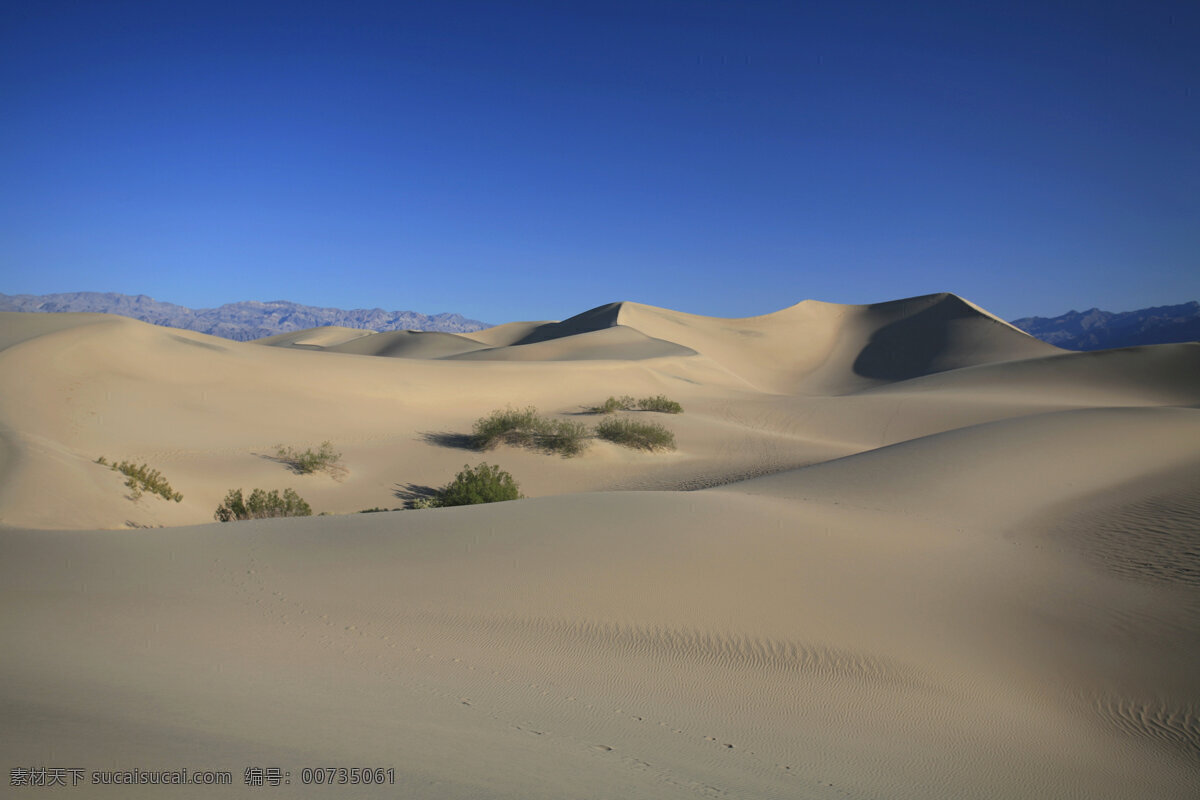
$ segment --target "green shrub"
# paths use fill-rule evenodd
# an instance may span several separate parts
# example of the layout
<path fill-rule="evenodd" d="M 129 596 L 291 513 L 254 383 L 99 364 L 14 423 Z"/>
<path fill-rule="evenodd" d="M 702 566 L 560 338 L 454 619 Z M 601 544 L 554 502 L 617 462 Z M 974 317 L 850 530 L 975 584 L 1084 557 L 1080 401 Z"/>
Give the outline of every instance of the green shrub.
<path fill-rule="evenodd" d="M 281 496 L 278 490 L 268 492 L 255 488 L 247 499 L 243 499 L 242 489 L 229 490 L 222 505 L 218 507 L 214 515 L 217 520 L 223 522 L 239 520 L 283 517 L 312 516 L 312 510 L 308 503 L 301 499 L 293 489 L 287 488 Z"/>
<path fill-rule="evenodd" d="M 609 414 L 619 411 L 641 410 L 675 414 L 683 412 L 683 408 L 679 403 L 662 395 L 641 398 L 636 400 L 631 396 L 625 395 L 620 397 L 611 396 L 602 404 L 598 406 L 593 406 L 587 409 L 590 413 L 601 414 Z"/>
<path fill-rule="evenodd" d="M 673 433 L 658 423 L 649 423 L 639 422 L 625 418 L 612 418 L 600 422 L 596 427 L 596 433 L 601 438 L 628 447 L 649 450 L 675 450 L 675 441 Z"/>
<path fill-rule="evenodd" d="M 577 455 L 586 448 L 589 435 L 587 427 L 580 423 L 539 417 L 534 406 L 519 410 L 510 408 L 494 411 L 487 417 L 481 418 L 474 423 L 472 441 L 477 448 L 486 451 L 501 443 L 535 448 L 568 456 Z"/>
<path fill-rule="evenodd" d="M 343 469 L 339 463 L 341 454 L 334 451 L 331 442 L 325 440 L 315 452 L 311 448 L 301 452 L 291 447 L 277 446 L 275 456 L 301 474 L 308 474 L 320 471 L 328 471 L 331 475 Z"/>
<path fill-rule="evenodd" d="M 440 506 L 455 506 L 516 500 L 522 497 L 517 483 L 509 473 L 496 466 L 481 463 L 474 469 L 465 464 L 454 480 L 439 490 L 435 503 Z"/>
<path fill-rule="evenodd" d="M 637 401 L 637 408 L 640 410 L 674 414 L 682 413 L 683 409 L 679 403 L 662 395 L 657 396 L 642 398 Z"/>
<path fill-rule="evenodd" d="M 560 453 L 566 457 L 577 455 L 587 448 L 590 437 L 589 429 L 583 423 L 571 421 L 544 419 L 540 421 L 540 429 L 537 434 L 537 445 L 548 452 Z"/>
<path fill-rule="evenodd" d="M 510 408 L 494 411 L 488 416 L 477 420 L 473 427 L 473 442 L 479 450 L 489 450 L 501 443 L 524 445 L 533 443 L 538 427 L 539 419 L 535 408 L 531 406 L 521 410 Z"/>
<path fill-rule="evenodd" d="M 619 398 L 611 396 L 602 404 L 598 406 L 594 406 L 588 409 L 591 413 L 602 414 L 609 414 L 621 410 L 632 410 L 635 404 L 635 399 L 627 394 Z"/>
<path fill-rule="evenodd" d="M 175 492 L 163 476 L 156 470 L 149 468 L 147 464 L 136 465 L 132 462 L 123 461 L 115 464 L 110 464 L 103 455 L 96 459 L 97 464 L 109 466 L 111 470 L 120 472 L 127 477 L 125 484 L 131 491 L 132 498 L 137 501 L 145 490 L 159 495 L 165 499 L 181 502 L 183 498 L 182 494 Z"/>

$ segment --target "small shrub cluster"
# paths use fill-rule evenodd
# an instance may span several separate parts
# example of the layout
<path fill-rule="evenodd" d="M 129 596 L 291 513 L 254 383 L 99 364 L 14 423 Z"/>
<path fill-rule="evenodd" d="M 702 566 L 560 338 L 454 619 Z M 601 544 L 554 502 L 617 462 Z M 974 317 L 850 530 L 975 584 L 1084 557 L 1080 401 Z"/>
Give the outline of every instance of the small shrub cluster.
<path fill-rule="evenodd" d="M 474 468 L 464 464 L 464 469 L 458 473 L 454 480 L 439 489 L 430 497 L 421 497 L 411 501 L 411 509 L 423 509 L 509 501 L 523 498 L 518 484 L 511 474 L 497 466 L 481 463 Z"/>
<path fill-rule="evenodd" d="M 679 403 L 662 395 L 635 399 L 631 396 L 625 395 L 620 397 L 611 396 L 601 405 L 590 407 L 588 411 L 598 414 L 609 414 L 619 411 L 639 410 L 675 414 L 682 413 L 683 409 Z"/>
<path fill-rule="evenodd" d="M 632 410 L 635 406 L 636 402 L 632 396 L 626 395 L 620 397 L 610 396 L 605 402 L 598 406 L 594 406 L 588 409 L 591 413 L 602 414 L 608 414 L 623 410 Z"/>
<path fill-rule="evenodd" d="M 295 448 L 278 445 L 276 449 L 276 457 L 293 468 L 297 473 L 308 474 L 320 471 L 326 471 L 333 474 L 341 469 L 339 462 L 341 454 L 334 451 L 331 442 L 325 440 L 315 452 L 311 448 L 299 453 Z"/>
<path fill-rule="evenodd" d="M 581 423 L 540 417 L 535 408 L 531 406 L 520 410 L 510 408 L 494 411 L 488 416 L 477 420 L 473 427 L 472 441 L 479 450 L 489 450 L 501 443 L 535 448 L 568 456 L 577 455 L 586 447 L 588 436 L 587 427 Z"/>
<path fill-rule="evenodd" d="M 131 495 L 134 500 L 139 499 L 143 493 L 147 491 L 160 496 L 167 500 L 173 500 L 178 503 L 182 501 L 183 497 L 181 493 L 175 492 L 165 478 L 157 470 L 151 469 L 144 463 L 139 465 L 126 461 L 110 464 L 104 456 L 100 456 L 95 463 L 111 467 L 111 470 L 120 472 L 126 476 L 125 484 L 131 491 Z"/>
<path fill-rule="evenodd" d="M 578 455 L 586 448 L 591 438 L 598 437 L 622 445 L 649 450 L 669 450 L 675 448 L 674 435 L 658 423 L 641 423 L 623 419 L 610 419 L 599 423 L 593 431 L 580 422 L 557 420 L 539 416 L 535 407 L 530 406 L 523 409 L 508 408 L 494 411 L 474 423 L 472 441 L 479 450 L 489 450 L 501 443 L 535 448 L 568 456 Z M 637 399 L 627 395 L 620 397 L 610 397 L 602 404 L 589 409 L 594 413 L 607 414 L 619 411 L 641 410 L 675 414 L 683 412 L 681 404 L 662 395 Z"/>
<path fill-rule="evenodd" d="M 623 418 L 612 418 L 600 422 L 596 427 L 596 434 L 601 438 L 625 446 L 652 451 L 657 450 L 675 450 L 674 434 L 659 423 L 645 423 Z"/>
<path fill-rule="evenodd" d="M 663 395 L 642 398 L 637 401 L 637 407 L 639 410 L 671 414 L 678 414 L 683 412 L 683 407 L 676 401 L 670 399 Z"/>
<path fill-rule="evenodd" d="M 481 463 L 475 469 L 465 464 L 463 470 L 459 472 L 455 479 L 438 491 L 437 499 L 438 505 L 445 507 L 516 500 L 523 497 L 519 490 L 519 485 L 507 471 L 486 463 Z"/>
<path fill-rule="evenodd" d="M 293 489 L 287 488 L 281 496 L 278 490 L 268 492 L 255 488 L 247 499 L 243 499 L 242 489 L 229 490 L 222 504 L 217 509 L 214 516 L 220 522 L 240 520 L 285 517 L 312 516 L 312 510 L 308 503 L 301 499 Z"/>

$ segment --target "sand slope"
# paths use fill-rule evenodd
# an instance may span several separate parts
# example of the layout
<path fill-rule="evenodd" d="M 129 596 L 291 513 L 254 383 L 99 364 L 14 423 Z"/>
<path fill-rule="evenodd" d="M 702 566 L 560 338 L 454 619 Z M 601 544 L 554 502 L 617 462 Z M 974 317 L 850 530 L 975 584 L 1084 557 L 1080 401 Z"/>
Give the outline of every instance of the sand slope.
<path fill-rule="evenodd" d="M 287 796 L 490 798 L 827 798 L 1196 797 L 1200 787 L 1200 345 L 1179 345 L 1072 354 L 1044 346 L 951 294 L 872 306 L 837 306 L 809 301 L 763 317 L 724 321 L 628 303 L 607 305 L 561 323 L 516 323 L 465 337 L 306 331 L 276 342 L 238 343 L 101 315 L 0 315 L 0 371 L 8 377 L 0 391 L 0 671 L 4 710 L 0 747 L 13 765 L 232 771 L 234 787 L 88 787 L 88 797 L 243 797 L 246 766 L 281 766 L 293 781 Z M 497 406 L 533 404 L 563 419 L 594 421 L 580 410 L 613 394 L 662 394 L 683 402 L 685 414 L 659 418 L 677 434 L 678 452 L 648 455 L 599 442 L 574 460 L 506 447 L 485 456 L 515 473 L 531 500 L 467 508 L 350 515 L 362 507 L 389 506 L 485 457 L 463 445 L 472 420 Z M 327 517 L 204 525 L 230 487 L 295 488 Z M 127 498 L 118 475 L 92 462 L 97 455 L 151 462 L 185 495 L 183 503 Z M 328 438 L 344 453 L 345 475 L 296 475 L 270 457 L 274 443 L 315 444 Z M 300 769 L 325 765 L 393 767 L 394 787 L 302 787 Z"/>

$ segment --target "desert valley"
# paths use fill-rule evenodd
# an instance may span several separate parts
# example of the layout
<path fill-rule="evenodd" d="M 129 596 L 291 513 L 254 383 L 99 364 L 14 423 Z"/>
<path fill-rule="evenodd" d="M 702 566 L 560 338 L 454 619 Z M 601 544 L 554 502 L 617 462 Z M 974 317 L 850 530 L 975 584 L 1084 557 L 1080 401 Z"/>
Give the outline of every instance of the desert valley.
<path fill-rule="evenodd" d="M 228 770 L 233 786 L 80 786 L 74 797 L 242 797 L 247 768 L 280 768 L 289 784 L 253 790 L 279 797 L 543 798 L 1192 798 L 1200 795 L 1200 343 L 1070 353 L 1038 340 L 951 293 L 859 306 L 807 301 L 763 316 L 724 320 L 628 302 L 601 306 L 561 322 L 517 322 L 463 334 L 324 327 L 244 343 L 103 314 L 0 313 L 0 602 L 2 742 L 8 768 Z M 571 457 L 506 443 L 480 453 L 472 425 L 496 410 L 532 407 L 551 420 L 593 426 L 603 417 L 656 421 L 673 434 L 675 449 L 647 451 L 596 438 Z M 518 481 L 525 500 L 448 508 L 406 509 L 481 461 L 501 466 Z M 295 490 L 314 516 L 217 523 L 213 513 L 232 489 Z M 134 492 L 104 460 L 145 463 L 169 481 L 180 500 Z M 317 785 L 302 778 L 304 768 L 344 767 L 392 769 L 386 785 Z M 302 473 L 279 456 L 279 447 L 315 448 L 327 441 L 340 453 L 339 469 Z M 592 411 L 608 397 L 670 397 L 684 412 Z"/>

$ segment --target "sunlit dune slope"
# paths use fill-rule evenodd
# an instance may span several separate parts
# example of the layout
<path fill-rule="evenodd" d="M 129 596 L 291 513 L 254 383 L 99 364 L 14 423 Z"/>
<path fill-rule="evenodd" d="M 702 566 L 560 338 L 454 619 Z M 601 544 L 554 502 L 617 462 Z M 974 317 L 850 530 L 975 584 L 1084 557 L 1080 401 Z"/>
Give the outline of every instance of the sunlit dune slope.
<path fill-rule="evenodd" d="M 359 339 L 375 335 L 375 331 L 331 325 L 278 334 L 254 340 L 249 343 L 267 346 L 284 347 L 296 347 L 312 349 L 321 349 L 332 348 Z"/>
<path fill-rule="evenodd" d="M 1063 412 L 966 428 L 822 465 L 705 492 L 591 493 L 461 509 L 258 522 L 105 535 L 42 531 L 1 533 L 8 557 L 0 565 L 0 597 L 23 616 L 5 616 L 6 751 L 20 761 L 38 758 L 52 733 L 56 755 L 98 767 L 134 760 L 215 767 L 234 759 L 299 766 L 319 758 L 396 766 L 398 787 L 347 790 L 349 796 L 380 797 L 435 788 L 438 797 L 554 797 L 583 785 L 635 798 L 694 797 L 696 792 L 749 798 L 883 796 L 894 798 L 1126 797 L 1189 798 L 1200 788 L 1197 586 L 1183 579 L 1142 580 L 1109 569 L 1111 542 L 1061 530 L 1065 503 L 1080 515 L 1101 508 L 1115 486 L 1126 508 L 1141 502 L 1152 477 L 1161 508 L 1125 521 L 1127 536 L 1183 519 L 1159 496 L 1187 491 L 1186 475 L 1195 469 L 1200 412 L 1193 408 Z"/>

